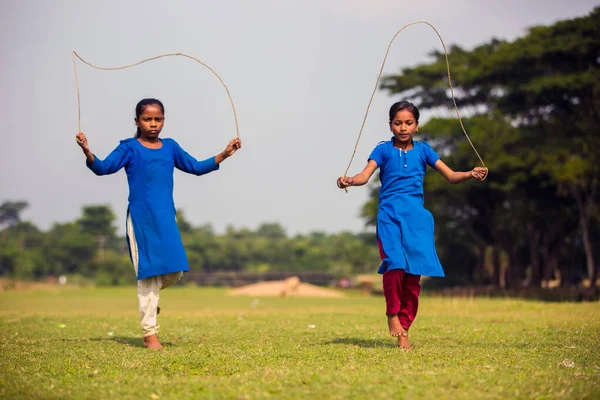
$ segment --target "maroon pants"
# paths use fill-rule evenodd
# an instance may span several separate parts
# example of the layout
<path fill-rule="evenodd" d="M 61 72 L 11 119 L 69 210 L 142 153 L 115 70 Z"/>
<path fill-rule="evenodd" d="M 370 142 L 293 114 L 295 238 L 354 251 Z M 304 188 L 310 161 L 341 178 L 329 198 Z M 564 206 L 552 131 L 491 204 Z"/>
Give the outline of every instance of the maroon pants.
<path fill-rule="evenodd" d="M 386 301 L 386 314 L 391 315 L 398 314 L 400 321 L 402 327 L 407 330 L 409 329 L 416 316 L 418 308 L 418 297 L 421 289 L 420 282 L 420 275 L 414 275 L 407 273 L 401 269 L 389 270 L 383 274 L 383 288 Z M 378 240 L 379 249 L 382 260 L 386 257 L 382 248 L 380 240 Z"/>

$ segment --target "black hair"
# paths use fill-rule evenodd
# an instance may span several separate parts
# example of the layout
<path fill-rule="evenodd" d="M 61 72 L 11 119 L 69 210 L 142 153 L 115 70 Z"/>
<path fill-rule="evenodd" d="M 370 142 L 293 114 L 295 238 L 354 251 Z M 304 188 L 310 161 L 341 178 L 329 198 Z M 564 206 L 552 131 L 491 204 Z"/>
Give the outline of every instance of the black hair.
<path fill-rule="evenodd" d="M 146 108 L 151 105 L 155 105 L 159 106 L 164 114 L 165 110 L 163 103 L 157 99 L 153 98 L 145 98 L 138 102 L 135 110 L 136 116 L 135 121 L 137 122 L 140 116 Z M 141 134 L 139 127 L 138 127 L 134 137 L 139 138 Z"/>
<path fill-rule="evenodd" d="M 393 104 L 389 110 L 389 114 L 390 122 L 394 119 L 398 111 L 407 110 L 412 113 L 414 117 L 416 122 L 418 123 L 420 114 L 418 108 L 414 104 L 407 101 L 401 101 Z"/>

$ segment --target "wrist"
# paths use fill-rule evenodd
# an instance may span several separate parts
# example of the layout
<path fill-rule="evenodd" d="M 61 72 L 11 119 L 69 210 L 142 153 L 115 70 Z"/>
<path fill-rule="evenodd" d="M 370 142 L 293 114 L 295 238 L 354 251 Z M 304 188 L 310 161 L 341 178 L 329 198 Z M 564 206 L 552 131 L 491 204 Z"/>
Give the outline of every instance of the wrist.
<path fill-rule="evenodd" d="M 215 156 L 215 161 L 218 165 L 219 164 L 225 160 L 227 158 L 223 151 Z"/>

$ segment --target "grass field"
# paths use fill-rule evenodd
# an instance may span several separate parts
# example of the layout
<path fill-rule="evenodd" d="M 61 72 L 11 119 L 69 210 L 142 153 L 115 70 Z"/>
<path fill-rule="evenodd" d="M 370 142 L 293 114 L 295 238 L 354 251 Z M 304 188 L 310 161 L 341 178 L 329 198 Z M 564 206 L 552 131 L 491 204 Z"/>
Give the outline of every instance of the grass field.
<path fill-rule="evenodd" d="M 528 398 L 600 399 L 600 303 L 546 303 L 530 301 L 491 299 L 460 299 L 421 297 L 419 315 L 409 333 L 414 350 L 406 352 L 395 348 L 395 339 L 388 337 L 383 298 L 354 294 L 344 299 L 313 299 L 228 297 L 222 289 L 170 288 L 161 293 L 160 338 L 166 349 L 156 352 L 141 347 L 135 287 L 0 292 L 0 398 L 54 399 L 180 399 L 184 398 L 247 399 L 277 398 L 344 399 L 471 399 Z"/>

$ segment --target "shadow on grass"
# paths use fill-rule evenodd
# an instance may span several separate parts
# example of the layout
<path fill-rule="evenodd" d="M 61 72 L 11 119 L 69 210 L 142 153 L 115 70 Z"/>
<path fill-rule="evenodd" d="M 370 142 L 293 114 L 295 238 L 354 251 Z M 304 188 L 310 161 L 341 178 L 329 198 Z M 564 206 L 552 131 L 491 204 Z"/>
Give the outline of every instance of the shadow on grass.
<path fill-rule="evenodd" d="M 129 346 L 141 348 L 146 348 L 143 344 L 143 338 L 139 337 L 124 337 L 117 336 L 109 338 L 100 338 L 95 340 L 102 341 L 112 341 Z M 174 347 L 173 342 L 167 342 L 161 341 L 162 346 L 166 348 Z"/>
<path fill-rule="evenodd" d="M 76 342 L 114 342 L 119 344 L 128 346 L 142 348 L 146 348 L 143 344 L 143 338 L 139 337 L 111 336 L 113 337 L 91 338 L 73 338 L 69 339 L 65 338 L 59 340 L 61 341 Z M 165 342 L 161 341 L 161 344 L 166 348 L 170 347 L 174 347 L 173 342 Z"/>
<path fill-rule="evenodd" d="M 133 337 L 113 336 L 115 337 L 105 338 L 99 338 L 95 340 L 100 341 L 113 341 L 117 343 L 122 344 L 129 346 L 141 348 L 146 348 L 143 344 L 143 339 L 139 337 Z"/>
<path fill-rule="evenodd" d="M 366 348 L 376 348 L 397 347 L 395 344 L 387 340 L 377 339 L 348 338 L 338 338 L 333 340 L 326 342 L 326 344 L 335 344 L 352 345 L 361 347 Z"/>

